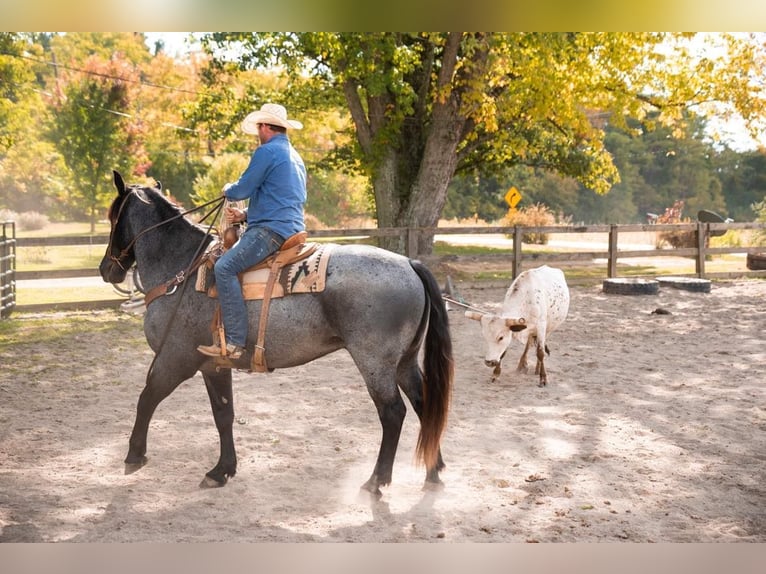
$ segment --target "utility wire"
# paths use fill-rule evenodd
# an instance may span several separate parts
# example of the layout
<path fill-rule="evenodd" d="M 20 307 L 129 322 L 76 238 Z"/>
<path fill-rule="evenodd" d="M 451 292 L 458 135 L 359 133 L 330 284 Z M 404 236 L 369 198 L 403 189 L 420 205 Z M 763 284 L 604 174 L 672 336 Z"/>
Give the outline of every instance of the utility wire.
<path fill-rule="evenodd" d="M 203 95 L 201 92 L 153 83 L 104 73 L 87 70 L 51 61 L 42 60 L 31 56 L 0 51 L 0 55 L 9 56 L 53 67 L 104 78 L 139 84 L 143 86 L 189 94 L 198 96 Z"/>

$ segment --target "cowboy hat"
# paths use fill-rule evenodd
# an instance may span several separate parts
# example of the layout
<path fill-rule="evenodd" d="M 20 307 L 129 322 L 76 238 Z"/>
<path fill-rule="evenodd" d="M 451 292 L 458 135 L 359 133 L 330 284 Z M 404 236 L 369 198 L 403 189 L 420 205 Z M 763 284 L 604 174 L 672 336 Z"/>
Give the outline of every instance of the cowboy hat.
<path fill-rule="evenodd" d="M 258 132 L 257 124 L 261 123 L 266 124 L 281 126 L 285 128 L 300 129 L 304 126 L 302 123 L 296 120 L 288 119 L 285 107 L 278 104 L 269 103 L 262 105 L 261 110 L 250 113 L 243 121 L 241 126 L 244 133 L 256 135 Z"/>

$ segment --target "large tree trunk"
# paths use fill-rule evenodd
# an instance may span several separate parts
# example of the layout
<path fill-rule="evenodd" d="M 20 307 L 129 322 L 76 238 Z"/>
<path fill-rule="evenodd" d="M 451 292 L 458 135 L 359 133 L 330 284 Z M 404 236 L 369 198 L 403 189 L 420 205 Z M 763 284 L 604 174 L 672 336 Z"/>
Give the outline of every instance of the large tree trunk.
<path fill-rule="evenodd" d="M 357 139 L 372 168 L 372 183 L 375 197 L 378 227 L 436 228 L 446 200 L 447 188 L 457 166 L 457 148 L 465 133 L 467 119 L 461 115 L 460 105 L 462 93 L 470 84 L 468 76 L 482 73 L 486 52 L 476 48 L 470 57 L 474 64 L 458 72 L 457 65 L 463 33 L 450 33 L 440 52 L 440 65 L 432 67 L 433 62 L 412 73 L 411 79 L 420 98 L 413 105 L 394 138 L 388 116 L 398 102 L 390 91 L 368 96 L 364 107 L 355 82 L 347 81 L 344 85 L 344 92 L 356 127 Z M 415 256 L 431 254 L 433 249 L 433 233 L 419 234 Z M 401 238 L 382 238 L 379 245 L 404 254 L 407 247 Z M 457 86 L 452 85 L 456 75 L 463 76 Z M 439 94 L 435 100 L 429 100 L 434 94 Z M 381 140 L 377 141 L 378 134 L 383 134 Z M 436 79 L 432 70 L 438 70 Z"/>
<path fill-rule="evenodd" d="M 464 121 L 458 117 L 456 108 L 449 103 L 436 107 L 433 116 L 432 128 L 429 132 L 417 175 L 409 191 L 409 206 L 403 217 L 408 227 L 436 228 L 446 201 L 447 189 L 456 168 L 457 160 L 456 150 L 459 142 L 459 137 Z M 432 253 L 433 245 L 433 233 L 422 233 L 418 235 L 417 255 L 428 255 Z"/>

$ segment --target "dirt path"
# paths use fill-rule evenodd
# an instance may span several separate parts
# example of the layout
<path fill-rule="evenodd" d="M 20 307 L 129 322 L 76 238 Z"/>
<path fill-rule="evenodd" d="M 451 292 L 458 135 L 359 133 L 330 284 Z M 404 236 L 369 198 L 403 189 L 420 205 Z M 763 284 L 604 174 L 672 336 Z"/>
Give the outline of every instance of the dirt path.
<path fill-rule="evenodd" d="M 197 485 L 217 458 L 218 441 L 201 377 L 186 382 L 158 408 L 149 431 L 149 464 L 135 475 L 123 475 L 123 463 L 136 403 L 151 358 L 138 319 L 109 311 L 79 314 L 71 331 L 72 316 L 27 317 L 0 326 L 0 541 L 5 542 L 239 542 L 524 542 L 703 542 L 766 541 L 766 282 L 716 283 L 708 295 L 667 288 L 652 296 L 604 295 L 599 288 L 573 287 L 570 314 L 564 326 L 550 337 L 549 387 L 538 389 L 535 376 L 513 372 L 521 347 L 509 350 L 501 380 L 490 385 L 478 325 L 457 311 L 449 312 L 456 354 L 456 379 L 449 425 L 443 441 L 445 490 L 437 495 L 421 492 L 424 470 L 412 464 L 418 423 L 411 411 L 406 419 L 391 485 L 377 504 L 358 498 L 358 488 L 370 475 L 379 443 L 379 425 L 373 405 L 349 356 L 343 351 L 302 367 L 266 375 L 235 373 L 235 435 L 240 472 L 224 489 L 202 490 Z M 460 292 L 472 305 L 498 308 L 505 289 L 464 289 Z M 650 314 L 657 306 L 670 310 L 670 315 Z"/>

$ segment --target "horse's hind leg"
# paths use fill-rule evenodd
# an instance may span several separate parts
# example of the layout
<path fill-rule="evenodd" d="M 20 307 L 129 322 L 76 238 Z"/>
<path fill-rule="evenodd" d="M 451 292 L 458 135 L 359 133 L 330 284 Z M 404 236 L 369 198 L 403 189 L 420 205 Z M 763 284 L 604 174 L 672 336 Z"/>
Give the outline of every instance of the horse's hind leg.
<path fill-rule="evenodd" d="M 384 389 L 379 389 L 376 385 L 370 384 L 370 380 L 366 377 L 368 390 L 375 404 L 382 427 L 382 438 L 379 453 L 373 473 L 366 483 L 362 485 L 361 489 L 367 491 L 378 499 L 383 497 L 379 487 L 387 485 L 391 483 L 393 465 L 406 412 L 406 407 L 397 388 L 393 384 Z"/>
<path fill-rule="evenodd" d="M 232 376 L 230 368 L 217 373 L 202 373 L 209 397 L 216 426 L 220 439 L 220 454 L 218 462 L 214 468 L 207 472 L 205 477 L 200 485 L 202 487 L 217 487 L 226 485 L 227 479 L 236 475 L 237 461 L 233 437 L 233 423 L 234 417 L 232 383 Z"/>
<path fill-rule="evenodd" d="M 402 370 L 399 379 L 399 385 L 412 405 L 420 421 L 422 419 L 423 403 L 423 383 L 421 371 L 416 363 Z M 439 475 L 440 471 L 446 467 L 442 457 L 441 448 L 439 448 L 436 466 L 427 469 L 424 490 L 438 490 L 444 487 Z"/>

